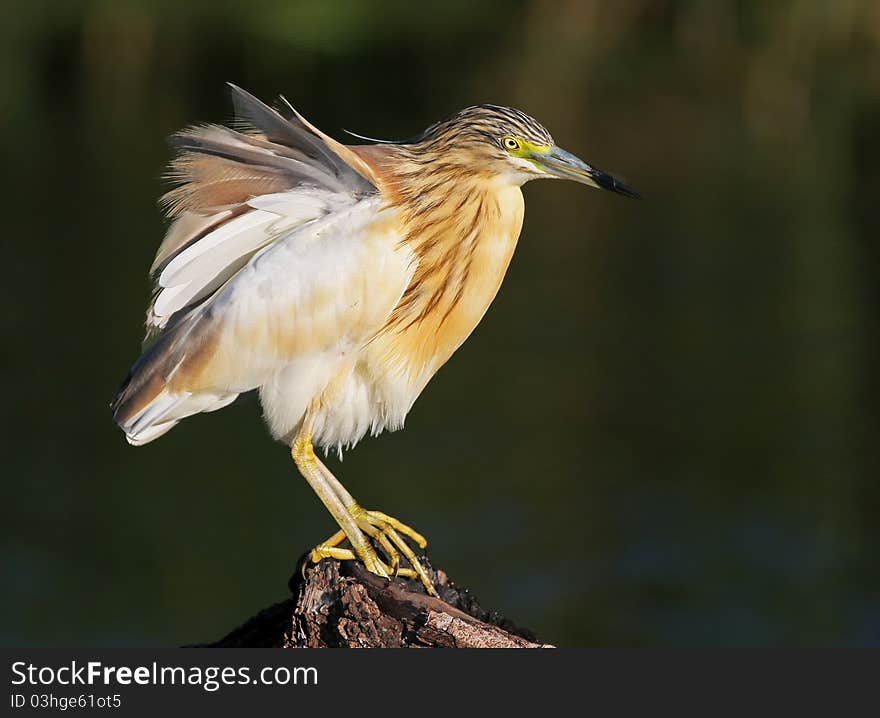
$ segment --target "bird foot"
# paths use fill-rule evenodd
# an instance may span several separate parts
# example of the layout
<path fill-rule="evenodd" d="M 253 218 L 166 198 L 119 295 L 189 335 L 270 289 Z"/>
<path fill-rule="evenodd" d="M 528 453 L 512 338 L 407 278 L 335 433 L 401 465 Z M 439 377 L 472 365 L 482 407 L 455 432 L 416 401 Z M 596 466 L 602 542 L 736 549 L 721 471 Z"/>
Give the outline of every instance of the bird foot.
<path fill-rule="evenodd" d="M 387 562 L 380 559 L 376 551 L 366 542 L 361 542 L 363 549 L 358 551 L 357 542 L 352 542 L 354 550 L 338 547 L 347 537 L 344 531 L 339 531 L 311 551 L 311 560 L 316 563 L 325 558 L 332 558 L 338 560 L 360 560 L 370 572 L 385 578 L 396 576 L 419 579 L 430 596 L 438 596 L 434 586 L 412 549 L 402 536 L 406 536 L 416 542 L 422 550 L 428 545 L 426 539 L 413 529 L 400 521 L 381 512 L 364 509 L 357 505 L 347 509 L 360 530 L 372 539 L 379 546 Z M 411 568 L 400 567 L 400 553 L 409 561 Z"/>

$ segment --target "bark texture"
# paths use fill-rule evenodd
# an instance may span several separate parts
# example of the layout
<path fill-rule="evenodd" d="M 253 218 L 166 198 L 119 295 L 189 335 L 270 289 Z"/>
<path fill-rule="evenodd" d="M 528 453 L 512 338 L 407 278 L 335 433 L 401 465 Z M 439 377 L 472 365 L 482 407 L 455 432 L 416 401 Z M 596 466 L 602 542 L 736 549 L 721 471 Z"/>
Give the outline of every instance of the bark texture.
<path fill-rule="evenodd" d="M 484 610 L 468 590 L 458 588 L 442 571 L 434 570 L 425 557 L 424 564 L 433 579 L 441 598 L 429 597 L 418 582 L 399 579 L 387 580 L 368 573 L 359 563 L 325 560 L 317 564 L 304 564 L 304 570 L 290 579 L 291 598 L 263 610 L 220 640 L 208 645 L 215 647 L 350 647 L 551 648 L 529 631 L 518 627 L 498 613 Z"/>

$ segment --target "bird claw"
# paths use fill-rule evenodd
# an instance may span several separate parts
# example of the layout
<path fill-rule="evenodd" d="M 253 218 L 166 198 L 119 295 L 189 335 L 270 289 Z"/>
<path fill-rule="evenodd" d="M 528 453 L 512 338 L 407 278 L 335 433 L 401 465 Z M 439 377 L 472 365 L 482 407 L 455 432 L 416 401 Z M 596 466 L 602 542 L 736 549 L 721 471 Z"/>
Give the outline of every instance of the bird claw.
<path fill-rule="evenodd" d="M 338 560 L 360 560 L 371 573 L 385 578 L 394 577 L 419 578 L 429 595 L 438 596 L 433 584 L 411 547 L 407 544 L 402 535 L 412 539 L 423 550 L 427 545 L 427 540 L 412 528 L 396 519 L 378 511 L 367 510 L 355 505 L 347 509 L 358 527 L 378 545 L 387 560 L 387 563 L 380 558 L 374 549 L 365 542 L 365 550 L 339 548 L 339 544 L 349 537 L 341 530 L 311 551 L 311 561 L 316 563 L 325 558 L 332 558 Z M 400 553 L 404 556 L 412 568 L 401 568 L 400 563 Z"/>

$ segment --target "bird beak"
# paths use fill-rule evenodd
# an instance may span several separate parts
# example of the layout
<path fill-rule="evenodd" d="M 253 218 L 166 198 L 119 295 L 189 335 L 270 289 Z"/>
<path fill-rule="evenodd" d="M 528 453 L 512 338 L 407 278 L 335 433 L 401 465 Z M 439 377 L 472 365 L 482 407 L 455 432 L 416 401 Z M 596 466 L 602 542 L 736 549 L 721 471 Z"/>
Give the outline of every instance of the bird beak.
<path fill-rule="evenodd" d="M 574 180 L 594 187 L 609 190 L 631 198 L 641 198 L 638 193 L 610 175 L 587 164 L 574 155 L 558 147 L 552 147 L 545 152 L 532 154 L 530 159 L 551 176 L 557 178 Z"/>

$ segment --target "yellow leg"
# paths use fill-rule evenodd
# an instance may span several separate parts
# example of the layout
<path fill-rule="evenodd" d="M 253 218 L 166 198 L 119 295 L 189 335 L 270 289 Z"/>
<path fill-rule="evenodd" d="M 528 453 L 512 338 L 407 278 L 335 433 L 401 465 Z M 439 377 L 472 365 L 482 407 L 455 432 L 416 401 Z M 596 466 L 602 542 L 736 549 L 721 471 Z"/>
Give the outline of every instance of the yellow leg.
<path fill-rule="evenodd" d="M 366 538 L 333 489 L 326 481 L 320 463 L 314 453 L 310 435 L 301 433 L 294 442 L 290 452 L 299 470 L 338 524 L 350 542 L 356 555 L 370 572 L 385 577 L 389 575 L 380 561 L 375 551 L 369 544 Z"/>
<path fill-rule="evenodd" d="M 329 485 L 331 485 L 343 504 L 351 515 L 357 518 L 360 514 L 366 514 L 369 519 L 369 523 L 377 526 L 381 523 L 388 525 L 416 542 L 421 549 L 426 549 L 427 543 L 425 537 L 407 525 L 392 517 L 378 511 L 365 510 L 359 506 L 353 497 L 320 460 L 316 456 L 316 461 L 324 473 L 324 477 Z"/>
<path fill-rule="evenodd" d="M 423 549 L 427 544 L 426 538 L 405 524 L 381 512 L 366 510 L 359 506 L 351 495 L 315 455 L 307 423 L 292 446 L 292 455 L 299 469 L 342 529 L 312 551 L 311 558 L 315 563 L 325 557 L 339 560 L 360 559 L 369 571 L 384 577 L 393 576 L 418 577 L 430 595 L 437 595 L 432 583 L 413 551 L 400 534 L 412 539 Z M 374 540 L 385 555 L 388 564 L 379 559 L 375 551 L 366 539 L 364 533 Z M 401 568 L 399 564 L 401 552 L 413 568 Z M 352 551 L 338 547 L 346 537 L 352 545 Z"/>
<path fill-rule="evenodd" d="M 427 541 L 421 534 L 402 522 L 381 512 L 363 509 L 352 496 L 321 461 L 315 458 L 324 473 L 324 477 L 328 484 L 333 487 L 349 514 L 353 517 L 358 527 L 378 543 L 391 564 L 390 574 L 404 576 L 413 574 L 419 578 L 430 595 L 437 595 L 432 582 L 410 547 L 398 534 L 402 533 L 412 539 L 423 549 L 427 546 Z M 397 548 L 411 564 L 412 569 L 400 569 Z"/>

